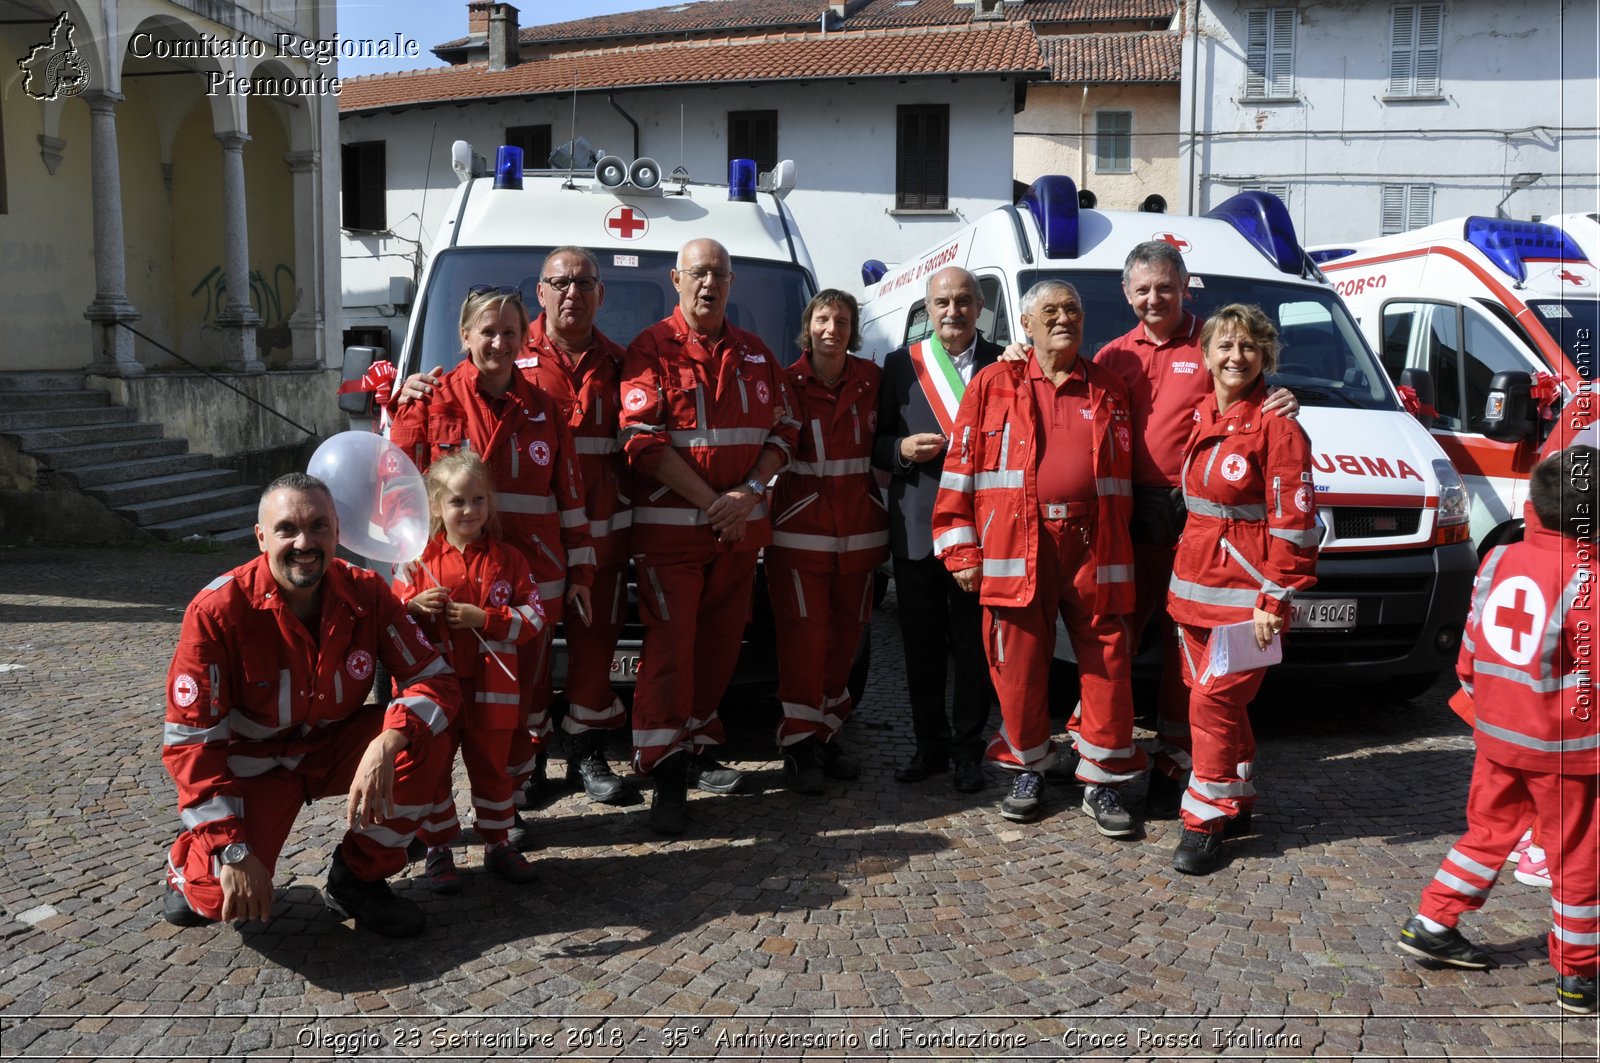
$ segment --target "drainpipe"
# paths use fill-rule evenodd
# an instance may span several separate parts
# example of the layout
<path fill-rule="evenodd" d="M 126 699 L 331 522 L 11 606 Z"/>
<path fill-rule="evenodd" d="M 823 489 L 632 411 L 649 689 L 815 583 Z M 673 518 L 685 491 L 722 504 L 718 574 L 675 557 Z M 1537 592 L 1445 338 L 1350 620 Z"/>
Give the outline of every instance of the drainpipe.
<path fill-rule="evenodd" d="M 1080 191 L 1086 188 L 1087 174 L 1087 159 L 1089 152 L 1089 146 L 1086 137 L 1086 111 L 1089 86 L 1086 82 L 1083 87 L 1082 97 L 1080 103 L 1079 127 L 1080 165 L 1080 177 L 1078 185 Z"/>
<path fill-rule="evenodd" d="M 1194 18 L 1189 21 L 1191 72 L 1189 87 L 1191 95 L 1190 126 L 1190 155 L 1188 184 L 1191 196 L 1187 211 L 1192 215 L 1198 213 L 1200 208 L 1197 167 L 1197 159 L 1200 148 L 1197 120 L 1199 78 L 1198 61 L 1198 29 L 1199 17 L 1198 0 L 1196 0 Z M 1189 3 L 1185 0 L 1183 11 L 1187 20 Z"/>
<path fill-rule="evenodd" d="M 629 123 L 633 130 L 632 154 L 629 161 L 637 160 L 640 156 L 640 128 L 637 121 L 633 118 L 616 103 L 613 94 L 608 92 L 608 103 Z"/>

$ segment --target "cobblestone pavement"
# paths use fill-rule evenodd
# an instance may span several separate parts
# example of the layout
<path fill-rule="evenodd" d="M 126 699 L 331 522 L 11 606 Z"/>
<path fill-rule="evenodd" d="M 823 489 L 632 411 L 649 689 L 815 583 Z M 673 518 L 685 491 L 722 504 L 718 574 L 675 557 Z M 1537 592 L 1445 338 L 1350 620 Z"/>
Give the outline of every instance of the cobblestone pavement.
<path fill-rule="evenodd" d="M 185 601 L 212 576 L 246 558 L 241 549 L 195 554 L 160 549 L 64 550 L 0 548 L 0 1059 L 400 1058 L 787 1059 L 1598 1059 L 1595 1021 L 1559 1017 L 1544 952 L 1549 896 L 1509 877 L 1466 929 L 1501 959 L 1498 971 L 1428 970 L 1402 958 L 1391 942 L 1463 821 L 1471 739 L 1444 704 L 1447 685 L 1399 709 L 1335 691 L 1276 691 L 1259 706 L 1258 833 L 1230 844 L 1230 863 L 1200 881 L 1170 871 L 1175 826 L 1159 822 L 1134 843 L 1100 838 L 1068 789 L 1051 789 L 1047 817 L 1027 826 L 999 819 L 1000 777 L 980 796 L 955 795 L 946 776 L 905 787 L 890 773 L 911 750 L 892 595 L 878 616 L 869 693 L 845 737 L 867 767 L 861 780 L 808 800 L 782 791 L 770 738 L 771 710 L 743 709 L 729 758 L 758 773 L 763 793 L 692 799 L 693 827 L 685 839 L 662 843 L 646 830 L 644 807 L 597 810 L 568 793 L 538 811 L 540 883 L 519 889 L 484 875 L 472 849 L 462 896 L 435 899 L 410 880 L 397 887 L 423 901 L 432 923 L 420 941 L 391 943 L 336 920 L 318 897 L 343 805 L 327 800 L 304 813 L 279 867 L 276 913 L 270 924 L 178 930 L 159 919 L 162 855 L 177 825 L 173 790 L 158 761 L 162 683 Z"/>

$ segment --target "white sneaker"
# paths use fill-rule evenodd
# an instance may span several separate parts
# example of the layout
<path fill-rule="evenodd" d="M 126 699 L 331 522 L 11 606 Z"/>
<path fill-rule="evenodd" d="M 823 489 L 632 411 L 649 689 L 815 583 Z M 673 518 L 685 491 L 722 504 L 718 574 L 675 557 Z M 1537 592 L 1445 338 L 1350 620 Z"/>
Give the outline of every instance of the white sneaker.
<path fill-rule="evenodd" d="M 1549 889 L 1553 887 L 1547 859 L 1543 850 L 1531 846 L 1522 852 L 1514 873 L 1516 880 L 1527 885 Z"/>

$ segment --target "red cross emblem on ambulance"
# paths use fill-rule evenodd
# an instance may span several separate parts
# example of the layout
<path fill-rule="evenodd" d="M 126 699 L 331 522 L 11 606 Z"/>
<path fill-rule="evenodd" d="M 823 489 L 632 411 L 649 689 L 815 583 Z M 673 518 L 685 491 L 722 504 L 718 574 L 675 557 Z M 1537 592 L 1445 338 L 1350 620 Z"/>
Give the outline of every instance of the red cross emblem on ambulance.
<path fill-rule="evenodd" d="M 1538 652 L 1549 609 L 1536 582 L 1525 576 L 1513 576 L 1494 587 L 1485 604 L 1481 618 L 1483 636 L 1495 653 L 1509 663 L 1520 666 L 1528 664 Z"/>
<path fill-rule="evenodd" d="M 1583 287 L 1587 286 L 1588 282 L 1586 278 L 1567 269 L 1563 269 L 1556 274 L 1557 277 L 1576 286 Z"/>
<path fill-rule="evenodd" d="M 1182 253 L 1186 253 L 1192 246 L 1189 241 L 1171 232 L 1160 232 L 1153 234 L 1152 239 L 1167 243 Z"/>
<path fill-rule="evenodd" d="M 606 216 L 605 227 L 608 232 L 623 240 L 636 240 L 643 237 L 648 230 L 649 218 L 629 205 L 622 205 L 612 209 Z"/>

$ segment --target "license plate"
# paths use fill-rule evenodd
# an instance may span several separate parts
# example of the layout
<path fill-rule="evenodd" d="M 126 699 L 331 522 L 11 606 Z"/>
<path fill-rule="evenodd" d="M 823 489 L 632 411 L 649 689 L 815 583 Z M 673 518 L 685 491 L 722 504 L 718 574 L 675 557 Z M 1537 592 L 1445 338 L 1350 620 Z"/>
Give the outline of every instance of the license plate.
<path fill-rule="evenodd" d="M 618 648 L 614 653 L 610 671 L 611 681 L 615 683 L 636 684 L 642 660 L 642 652 L 637 649 Z"/>
<path fill-rule="evenodd" d="M 1302 628 L 1348 630 L 1356 627 L 1357 601 L 1353 599 L 1311 599 L 1292 601 L 1293 626 Z"/>

